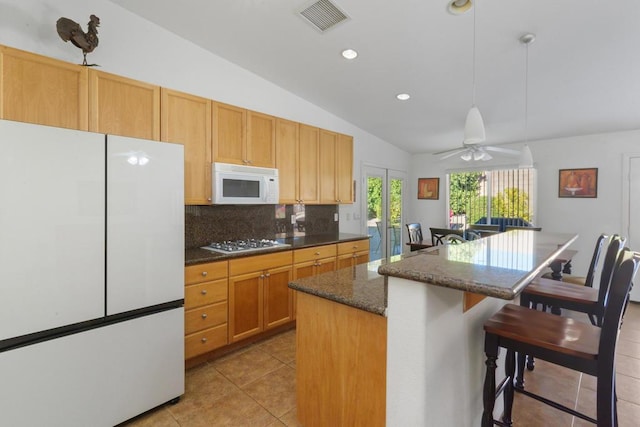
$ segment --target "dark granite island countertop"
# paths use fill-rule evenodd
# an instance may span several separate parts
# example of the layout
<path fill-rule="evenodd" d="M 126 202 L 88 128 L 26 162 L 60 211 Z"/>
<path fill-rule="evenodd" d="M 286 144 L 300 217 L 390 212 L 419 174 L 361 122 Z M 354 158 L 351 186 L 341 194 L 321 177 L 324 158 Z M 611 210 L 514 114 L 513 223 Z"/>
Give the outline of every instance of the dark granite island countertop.
<path fill-rule="evenodd" d="M 526 230 L 515 230 L 460 244 L 440 246 L 417 252 L 418 256 L 405 258 L 397 262 L 381 265 L 377 271 L 382 275 L 411 280 L 512 301 L 529 282 L 547 266 L 579 236 L 574 234 L 541 232 Z"/>
<path fill-rule="evenodd" d="M 280 238 L 272 238 L 279 242 L 289 245 L 259 251 L 241 252 L 226 254 L 211 251 L 199 248 L 191 248 L 185 250 L 185 265 L 190 265 L 236 258 L 270 253 L 315 246 L 367 239 L 371 237 L 367 235 L 363 235 L 346 233 L 331 233 L 317 235 Z"/>
<path fill-rule="evenodd" d="M 377 268 L 385 262 L 378 260 L 348 268 L 296 280 L 289 283 L 289 287 L 298 291 L 310 294 L 376 314 L 385 316 L 386 310 L 386 288 L 383 277 L 377 273 Z M 400 257 L 395 257 L 394 259 L 400 259 Z"/>

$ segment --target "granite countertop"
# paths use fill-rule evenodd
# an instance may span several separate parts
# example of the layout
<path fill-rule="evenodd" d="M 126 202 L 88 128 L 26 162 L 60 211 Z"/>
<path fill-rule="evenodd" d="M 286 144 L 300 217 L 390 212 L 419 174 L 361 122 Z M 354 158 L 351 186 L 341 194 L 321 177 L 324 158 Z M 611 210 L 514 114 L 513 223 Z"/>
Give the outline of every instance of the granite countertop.
<path fill-rule="evenodd" d="M 530 281 L 546 267 L 579 236 L 572 234 L 538 232 L 527 230 L 515 230 L 456 245 L 440 246 L 415 252 L 416 256 L 404 257 L 397 262 L 384 264 L 379 267 L 378 272 L 382 275 L 401 278 L 508 300 L 513 300 Z"/>
<path fill-rule="evenodd" d="M 216 261 L 242 257 L 257 255 L 315 246 L 366 239 L 370 239 L 368 235 L 364 235 L 345 233 L 330 233 L 317 235 L 280 238 L 275 238 L 278 242 L 290 245 L 256 251 L 225 254 L 215 252 L 199 248 L 185 249 L 185 265 L 190 265 Z"/>
<path fill-rule="evenodd" d="M 314 295 L 379 315 L 386 316 L 387 295 L 384 277 L 378 274 L 376 269 L 386 261 L 378 260 L 369 263 L 325 273 L 315 276 L 299 279 L 289 283 L 289 287 L 298 291 Z"/>

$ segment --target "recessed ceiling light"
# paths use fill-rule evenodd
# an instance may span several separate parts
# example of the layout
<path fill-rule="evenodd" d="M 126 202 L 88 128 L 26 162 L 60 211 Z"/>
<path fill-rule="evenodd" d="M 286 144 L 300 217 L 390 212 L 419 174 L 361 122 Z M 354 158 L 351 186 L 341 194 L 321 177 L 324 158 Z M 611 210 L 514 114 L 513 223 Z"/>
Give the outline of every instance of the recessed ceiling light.
<path fill-rule="evenodd" d="M 358 54 L 355 50 L 351 49 L 344 49 L 346 50 L 342 51 L 342 56 L 345 58 L 350 60 L 355 58 L 359 55 Z"/>
<path fill-rule="evenodd" d="M 451 13 L 456 15 L 464 13 L 469 10 L 472 6 L 472 0 L 454 0 L 449 3 L 448 7 L 448 11 Z"/>
<path fill-rule="evenodd" d="M 396 97 L 398 100 L 405 101 L 409 99 L 410 97 L 410 95 L 406 93 L 402 93 L 397 95 L 396 96 Z"/>

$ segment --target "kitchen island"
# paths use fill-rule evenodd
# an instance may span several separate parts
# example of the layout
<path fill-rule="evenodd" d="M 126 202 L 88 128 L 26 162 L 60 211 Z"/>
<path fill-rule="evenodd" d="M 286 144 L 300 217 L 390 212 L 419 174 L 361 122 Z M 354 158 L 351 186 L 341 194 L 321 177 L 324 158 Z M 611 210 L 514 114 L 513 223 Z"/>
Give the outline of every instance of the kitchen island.
<path fill-rule="evenodd" d="M 316 340 L 322 343 L 312 354 L 299 347 L 297 358 L 298 418 L 306 426 L 321 425 L 319 417 L 333 425 L 345 425 L 351 420 L 367 417 L 367 425 L 479 426 L 482 409 L 482 386 L 484 375 L 483 322 L 509 300 L 515 299 L 530 280 L 541 273 L 554 259 L 576 239 L 577 235 L 517 230 L 458 245 L 442 246 L 412 253 L 379 265 L 378 273 L 385 277 L 378 295 L 383 295 L 385 307 L 381 314 L 353 304 L 344 295 L 362 295 L 363 291 L 339 290 L 340 297 L 331 297 L 329 282 L 338 277 L 348 277 L 348 273 L 340 271 L 294 282 L 289 286 L 307 295 L 299 299 L 297 344 L 307 344 Z M 354 283 L 364 279 L 369 289 L 380 285 L 380 280 L 371 277 L 370 269 L 359 271 L 350 272 Z M 336 324 L 336 311 L 360 310 L 367 315 L 355 321 Z M 314 401 L 299 391 L 314 388 L 324 390 L 325 396 L 347 389 L 344 396 L 328 399 L 321 395 L 313 395 Z M 465 292 L 490 298 L 477 298 L 475 306 L 464 311 Z M 366 373 L 385 372 L 385 380 L 366 381 Z M 374 410 L 365 402 L 372 399 L 384 408 L 384 412 Z M 331 340 L 317 337 L 331 336 L 339 332 L 344 338 Z M 336 291 L 342 287 L 336 282 Z"/>

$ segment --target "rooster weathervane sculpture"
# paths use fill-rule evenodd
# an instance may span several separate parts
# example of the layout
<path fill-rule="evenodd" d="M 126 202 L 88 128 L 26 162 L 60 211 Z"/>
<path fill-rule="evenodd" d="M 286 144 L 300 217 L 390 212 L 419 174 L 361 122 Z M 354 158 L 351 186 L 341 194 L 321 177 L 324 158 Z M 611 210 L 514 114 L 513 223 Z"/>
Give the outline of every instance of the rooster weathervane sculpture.
<path fill-rule="evenodd" d="M 66 42 L 69 41 L 74 45 L 82 50 L 84 59 L 82 65 L 85 66 L 95 66 L 98 64 L 87 64 L 86 57 L 87 53 L 91 53 L 97 47 L 99 42 L 97 29 L 100 24 L 100 19 L 96 16 L 92 14 L 87 25 L 87 32 L 85 33 L 79 24 L 72 20 L 64 17 L 62 17 L 57 21 L 56 26 L 57 31 L 62 40 Z"/>

